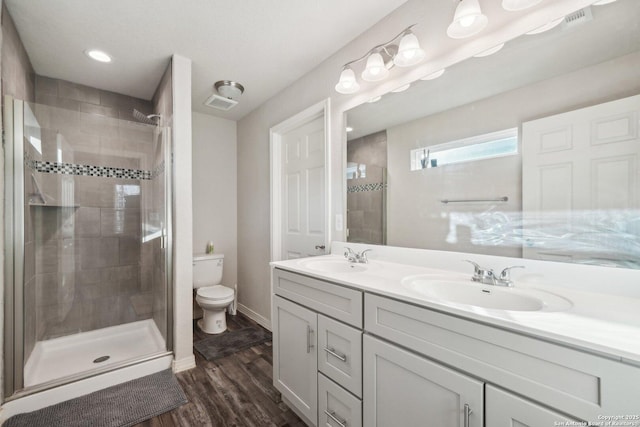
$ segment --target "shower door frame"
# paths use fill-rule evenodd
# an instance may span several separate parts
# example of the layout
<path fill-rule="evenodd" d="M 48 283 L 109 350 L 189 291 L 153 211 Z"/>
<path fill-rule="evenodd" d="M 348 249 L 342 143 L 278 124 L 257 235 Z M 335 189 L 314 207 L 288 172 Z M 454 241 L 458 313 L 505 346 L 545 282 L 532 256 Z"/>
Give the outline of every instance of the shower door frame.
<path fill-rule="evenodd" d="M 5 242 L 4 302 L 3 379 L 3 401 L 15 393 L 17 388 L 22 388 L 24 381 L 24 370 L 21 363 L 21 369 L 16 369 L 18 362 L 24 361 L 24 321 L 16 321 L 16 319 L 24 319 L 24 192 L 24 149 L 23 144 L 24 102 L 7 95 L 4 99 L 4 111 L 3 122 L 4 136 L 3 140 L 4 150 L 5 207 L 4 211 L 5 219 Z"/>
<path fill-rule="evenodd" d="M 161 353 L 142 357 L 107 367 L 103 370 L 88 371 L 24 389 L 24 246 L 25 207 L 24 156 L 24 109 L 25 101 L 16 99 L 10 95 L 5 95 L 3 100 L 4 108 L 2 120 L 3 128 L 4 170 L 4 258 L 3 325 L 2 366 L 3 372 L 1 394 L 1 404 L 9 401 L 52 388 L 165 356 L 173 353 L 173 147 L 172 128 L 165 126 L 161 129 L 164 147 L 164 196 L 165 223 L 161 234 L 165 271 L 164 284 L 166 295 L 166 324 L 165 351 Z"/>

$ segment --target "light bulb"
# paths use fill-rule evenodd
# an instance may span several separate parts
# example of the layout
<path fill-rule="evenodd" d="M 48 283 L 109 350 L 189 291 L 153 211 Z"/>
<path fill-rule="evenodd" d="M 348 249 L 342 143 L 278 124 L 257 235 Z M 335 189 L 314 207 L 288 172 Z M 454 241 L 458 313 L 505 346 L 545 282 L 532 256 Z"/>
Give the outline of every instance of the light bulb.
<path fill-rule="evenodd" d="M 447 27 L 447 35 L 452 38 L 459 39 L 472 36 L 483 30 L 486 26 L 488 22 L 487 16 L 482 13 L 478 0 L 461 0 L 456 9 L 452 23 Z"/>
<path fill-rule="evenodd" d="M 335 89 L 338 93 L 345 94 L 350 94 L 354 93 L 358 91 L 360 87 L 356 80 L 355 74 L 350 67 L 345 67 L 341 73 L 340 78 L 338 84 L 336 84 Z"/>
<path fill-rule="evenodd" d="M 471 26 L 475 22 L 476 18 L 475 16 L 469 16 L 461 18 L 459 22 L 461 26 L 466 28 Z"/>
<path fill-rule="evenodd" d="M 362 79 L 369 82 L 379 81 L 387 77 L 390 71 L 386 67 L 383 58 L 379 52 L 376 52 L 371 54 L 367 60 L 365 68 L 361 75 Z"/>
<path fill-rule="evenodd" d="M 413 33 L 409 31 L 402 38 L 399 44 L 398 52 L 393 60 L 394 64 L 401 67 L 405 67 L 415 65 L 419 63 L 424 59 L 426 55 L 423 49 L 421 49 L 417 38 Z"/>

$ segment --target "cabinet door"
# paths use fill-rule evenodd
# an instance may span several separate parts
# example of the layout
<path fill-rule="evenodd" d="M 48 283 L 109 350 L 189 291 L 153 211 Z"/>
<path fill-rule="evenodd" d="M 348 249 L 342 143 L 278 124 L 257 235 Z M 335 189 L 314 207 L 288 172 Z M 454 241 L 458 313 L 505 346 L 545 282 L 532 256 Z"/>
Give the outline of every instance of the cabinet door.
<path fill-rule="evenodd" d="M 319 404 L 318 425 L 321 427 L 362 427 L 362 404 L 361 400 L 357 398 L 329 379 L 322 374 L 318 372 L 318 396 Z"/>
<path fill-rule="evenodd" d="M 363 338 L 363 412 L 364 425 L 369 427 L 406 426 L 424 427 L 425 425 L 443 427 L 483 427 L 483 383 L 424 358 L 366 335 Z"/>
<path fill-rule="evenodd" d="M 318 370 L 358 397 L 362 397 L 362 332 L 356 329 L 318 314 Z"/>
<path fill-rule="evenodd" d="M 316 331 L 317 317 L 316 313 L 296 304 L 278 297 L 274 297 L 273 342 L 273 355 L 274 385 L 291 404 L 314 426 L 317 422 L 317 354 Z"/>
<path fill-rule="evenodd" d="M 486 385 L 486 425 L 492 427 L 545 427 L 557 425 L 580 425 L 577 420 L 568 418 L 556 412 L 489 385 Z"/>

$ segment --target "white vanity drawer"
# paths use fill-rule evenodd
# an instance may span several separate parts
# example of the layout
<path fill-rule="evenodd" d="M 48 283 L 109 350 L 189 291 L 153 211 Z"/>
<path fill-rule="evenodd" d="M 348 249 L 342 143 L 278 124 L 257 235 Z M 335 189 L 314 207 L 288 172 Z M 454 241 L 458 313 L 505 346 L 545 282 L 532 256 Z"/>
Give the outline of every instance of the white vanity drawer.
<path fill-rule="evenodd" d="M 362 332 L 356 329 L 321 315 L 318 315 L 318 370 L 357 396 L 362 398 Z"/>
<path fill-rule="evenodd" d="M 273 273 L 273 288 L 274 293 L 356 327 L 362 328 L 363 320 L 363 297 L 362 292 L 306 276 L 274 268 Z"/>
<path fill-rule="evenodd" d="M 379 296 L 365 294 L 365 331 L 393 342 L 437 360 L 450 366 L 510 390 L 516 390 L 523 395 L 581 419 L 598 421 L 598 414 L 637 414 L 640 391 L 640 367 L 623 364 L 618 361 L 509 331 Z"/>
<path fill-rule="evenodd" d="M 322 374 L 318 372 L 318 427 L 362 427 L 362 404 L 361 400 L 352 395 L 333 382 Z"/>

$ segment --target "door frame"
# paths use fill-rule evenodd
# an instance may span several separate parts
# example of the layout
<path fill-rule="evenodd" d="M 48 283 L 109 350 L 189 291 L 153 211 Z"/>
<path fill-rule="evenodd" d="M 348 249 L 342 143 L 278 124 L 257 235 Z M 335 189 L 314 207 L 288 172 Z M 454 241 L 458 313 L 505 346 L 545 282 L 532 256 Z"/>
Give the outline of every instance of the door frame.
<path fill-rule="evenodd" d="M 330 118 L 330 97 L 314 105 L 270 128 L 270 175 L 271 179 L 270 192 L 271 215 L 270 222 L 270 261 L 282 261 L 282 204 L 283 200 L 282 189 L 282 155 L 283 135 L 319 117 L 324 117 L 324 145 L 325 177 L 324 181 L 325 195 L 325 211 L 324 215 L 325 227 L 325 247 L 329 247 L 331 228 L 330 214 L 331 210 L 331 175 Z"/>

